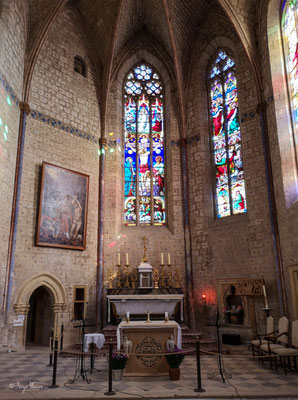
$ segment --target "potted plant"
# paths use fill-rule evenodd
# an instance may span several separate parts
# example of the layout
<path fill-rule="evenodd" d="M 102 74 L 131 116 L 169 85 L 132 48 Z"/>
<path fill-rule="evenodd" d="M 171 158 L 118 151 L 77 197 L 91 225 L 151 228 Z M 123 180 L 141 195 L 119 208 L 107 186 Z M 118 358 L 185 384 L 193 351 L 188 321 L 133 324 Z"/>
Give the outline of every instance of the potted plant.
<path fill-rule="evenodd" d="M 185 356 L 182 349 L 178 348 L 175 344 L 175 346 L 172 350 L 168 350 L 168 352 L 165 356 L 168 364 L 169 366 L 169 379 L 172 380 L 179 380 L 180 378 L 180 365 L 183 360 Z"/>
<path fill-rule="evenodd" d="M 128 358 L 129 358 L 127 354 L 126 354 L 118 352 L 112 354 L 112 370 L 113 380 L 120 380 L 122 379 L 123 371 L 126 365 Z"/>

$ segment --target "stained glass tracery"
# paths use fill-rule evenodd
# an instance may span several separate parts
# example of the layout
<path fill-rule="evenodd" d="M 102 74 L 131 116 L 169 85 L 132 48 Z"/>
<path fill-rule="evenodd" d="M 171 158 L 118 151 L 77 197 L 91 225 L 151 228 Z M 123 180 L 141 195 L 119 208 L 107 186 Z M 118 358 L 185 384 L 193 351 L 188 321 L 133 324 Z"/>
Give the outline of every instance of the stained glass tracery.
<path fill-rule="evenodd" d="M 235 74 L 235 63 L 233 59 L 227 55 L 225 51 L 220 51 L 217 56 L 216 60 L 210 71 L 210 88 L 212 131 L 213 154 L 215 167 L 215 192 L 216 214 L 218 218 L 243 213 L 247 211 L 242 157 L 238 102 L 237 82 Z"/>
<path fill-rule="evenodd" d="M 298 125 L 298 35 L 297 31 L 298 9 L 298 0 L 288 0 L 283 3 L 282 24 L 282 31 L 286 70 L 287 72 L 288 88 L 291 106 L 292 121 L 296 135 L 297 135 Z M 296 139 L 297 144 L 298 139 Z"/>
<path fill-rule="evenodd" d="M 124 128 L 125 162 L 124 166 L 125 176 L 124 205 L 124 221 L 126 225 L 165 225 L 165 198 L 164 175 L 165 166 L 164 151 L 164 140 L 163 117 L 164 113 L 163 102 L 163 85 L 157 72 L 147 65 L 142 63 L 129 72 L 124 83 Z"/>

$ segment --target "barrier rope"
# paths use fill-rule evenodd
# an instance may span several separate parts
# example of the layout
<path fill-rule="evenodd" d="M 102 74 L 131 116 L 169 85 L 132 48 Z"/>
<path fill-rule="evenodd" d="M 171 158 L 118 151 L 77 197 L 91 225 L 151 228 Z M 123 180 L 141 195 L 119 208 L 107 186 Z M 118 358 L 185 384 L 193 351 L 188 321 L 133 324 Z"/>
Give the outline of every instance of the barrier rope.
<path fill-rule="evenodd" d="M 236 358 L 250 358 L 248 359 L 254 358 L 258 359 L 271 357 L 272 358 L 278 356 L 273 354 L 269 355 L 270 354 L 264 355 L 234 355 L 215 352 L 211 352 L 206 350 L 200 350 L 200 354 L 203 353 L 214 356 L 220 356 Z M 121 354 L 125 354 L 129 356 L 146 356 L 150 357 L 155 356 L 161 356 L 181 354 L 195 353 L 196 349 L 194 347 L 193 349 L 185 350 L 177 352 L 173 352 L 169 353 L 168 352 L 160 353 L 125 353 L 122 351 L 116 351 L 116 353 Z M 103 355 L 98 352 L 77 352 L 69 350 L 70 351 L 64 350 L 57 350 L 57 352 L 61 354 L 66 353 L 64 354 L 80 355 L 91 356 L 91 355 L 100 357 Z"/>

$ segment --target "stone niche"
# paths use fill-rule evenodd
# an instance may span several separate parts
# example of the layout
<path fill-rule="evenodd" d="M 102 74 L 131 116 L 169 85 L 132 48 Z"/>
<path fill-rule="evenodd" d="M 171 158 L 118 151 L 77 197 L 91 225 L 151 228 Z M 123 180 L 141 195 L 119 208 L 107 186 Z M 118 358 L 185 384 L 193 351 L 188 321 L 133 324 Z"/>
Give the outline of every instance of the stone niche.
<path fill-rule="evenodd" d="M 221 305 L 220 310 L 223 319 L 226 325 L 232 327 L 252 327 L 252 307 L 253 305 L 251 296 L 241 296 L 238 294 L 236 289 L 237 285 L 237 279 L 226 279 L 219 281 L 219 288 L 220 296 L 219 296 Z"/>

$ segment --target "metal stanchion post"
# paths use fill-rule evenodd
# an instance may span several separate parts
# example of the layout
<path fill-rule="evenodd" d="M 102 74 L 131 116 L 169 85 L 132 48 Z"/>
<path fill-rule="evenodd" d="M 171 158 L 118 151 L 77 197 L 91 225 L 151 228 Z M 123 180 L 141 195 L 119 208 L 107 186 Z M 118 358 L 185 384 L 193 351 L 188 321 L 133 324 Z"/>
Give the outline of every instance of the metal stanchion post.
<path fill-rule="evenodd" d="M 52 366 L 53 350 L 53 328 L 51 329 L 50 340 L 50 351 L 49 362 L 48 366 Z"/>
<path fill-rule="evenodd" d="M 116 393 L 116 392 L 112 390 L 112 349 L 113 345 L 111 341 L 109 344 L 109 381 L 108 392 L 105 392 L 104 395 L 109 396 L 115 395 Z"/>
<path fill-rule="evenodd" d="M 196 392 L 205 392 L 205 389 L 202 388 L 201 383 L 201 374 L 200 357 L 200 342 L 198 338 L 196 340 L 196 351 L 197 369 L 197 382 L 198 384 L 196 389 L 193 390 Z"/>
<path fill-rule="evenodd" d="M 60 349 L 62 352 L 63 348 L 63 338 L 64 326 L 62 323 L 61 327 L 61 331 L 60 344 Z"/>
<path fill-rule="evenodd" d="M 54 345 L 54 361 L 53 368 L 52 381 L 52 385 L 49 386 L 49 388 L 58 388 L 59 386 L 60 385 L 56 385 L 56 379 L 57 369 L 58 351 L 58 339 L 55 338 Z"/>

